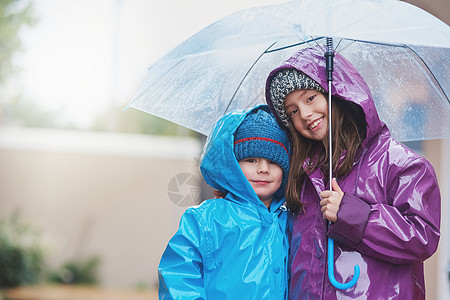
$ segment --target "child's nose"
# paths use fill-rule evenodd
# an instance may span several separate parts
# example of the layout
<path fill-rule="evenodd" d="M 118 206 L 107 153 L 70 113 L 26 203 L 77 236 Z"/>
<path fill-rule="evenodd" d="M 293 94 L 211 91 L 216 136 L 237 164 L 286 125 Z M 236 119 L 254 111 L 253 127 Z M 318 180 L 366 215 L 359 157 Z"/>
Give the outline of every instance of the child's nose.
<path fill-rule="evenodd" d="M 304 119 L 308 119 L 312 114 L 312 110 L 310 108 L 306 107 L 302 107 L 300 111 L 301 118 Z"/>
<path fill-rule="evenodd" d="M 269 171 L 269 161 L 265 159 L 261 159 L 258 164 L 258 170 L 259 172 L 263 172 L 268 173 Z"/>

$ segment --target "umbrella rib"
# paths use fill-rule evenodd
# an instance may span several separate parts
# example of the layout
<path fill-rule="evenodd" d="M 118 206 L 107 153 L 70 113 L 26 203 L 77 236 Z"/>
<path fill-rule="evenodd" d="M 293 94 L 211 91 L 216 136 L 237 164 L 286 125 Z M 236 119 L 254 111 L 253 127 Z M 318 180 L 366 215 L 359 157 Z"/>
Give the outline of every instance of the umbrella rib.
<path fill-rule="evenodd" d="M 437 86 L 438 86 L 444 97 L 450 105 L 450 100 L 448 96 L 440 83 L 437 79 L 434 74 L 430 69 L 427 63 L 423 60 L 421 56 L 417 54 L 417 52 L 413 50 L 410 46 L 403 44 L 397 44 L 399 45 L 386 43 L 378 42 L 374 42 L 361 40 L 349 39 L 349 40 L 353 42 L 352 44 L 355 42 L 360 42 L 370 44 L 382 45 L 387 46 L 398 47 L 408 49 L 419 59 L 428 70 Z M 338 52 L 338 53 L 344 50 L 348 47 L 352 45 L 348 43 L 348 45 L 336 52 Z"/>
<path fill-rule="evenodd" d="M 184 62 L 184 58 L 183 60 L 181 60 L 168 70 L 155 81 L 144 89 L 139 95 L 135 96 L 133 100 L 123 109 L 125 111 L 134 103 L 147 91 L 158 82 L 162 79 L 171 71 L 176 68 L 182 63 Z"/>
<path fill-rule="evenodd" d="M 339 40 L 339 41 L 334 50 L 336 53 L 337 51 L 337 50 L 343 40 L 342 38 L 340 39 Z"/>
<path fill-rule="evenodd" d="M 233 100 L 237 93 L 237 92 L 243 83 L 243 82 L 248 75 L 249 73 L 264 54 L 268 53 L 267 51 L 274 45 L 278 42 L 277 41 L 273 43 L 264 51 L 258 57 L 253 63 L 246 73 L 243 77 L 238 86 L 235 90 L 224 112 L 224 114 L 227 112 Z"/>
<path fill-rule="evenodd" d="M 250 72 L 256 64 L 262 57 L 264 54 L 268 54 L 269 53 L 283 50 L 308 43 L 314 41 L 322 39 L 324 37 L 319 37 L 311 40 L 293 44 L 279 48 L 274 49 L 272 50 L 268 50 L 275 45 L 278 41 L 275 42 L 270 45 L 266 50 L 262 52 L 259 56 L 253 63 L 246 73 L 243 77 L 238 86 L 235 90 L 228 104 L 225 109 L 224 113 L 226 113 L 227 112 L 237 93 L 243 82 L 247 77 Z"/>
<path fill-rule="evenodd" d="M 447 100 L 448 104 L 450 104 L 450 100 L 448 96 L 440 83 L 435 76 L 435 75 L 431 70 L 428 65 L 422 58 L 419 54 L 410 47 L 406 45 L 403 47 L 407 48 L 415 54 L 418 59 L 422 62 L 424 66 L 428 69 L 429 73 L 432 77 L 435 83 L 439 88 L 445 99 Z"/>
<path fill-rule="evenodd" d="M 305 40 L 301 42 L 293 44 L 279 48 L 278 48 L 271 50 L 267 50 L 262 54 L 268 53 L 275 52 L 287 49 L 298 46 L 303 45 L 303 44 L 315 41 L 325 38 L 323 37 L 318 37 L 307 41 Z M 275 43 L 271 45 L 272 47 Z M 271 47 L 267 48 L 270 49 L 270 48 Z"/>

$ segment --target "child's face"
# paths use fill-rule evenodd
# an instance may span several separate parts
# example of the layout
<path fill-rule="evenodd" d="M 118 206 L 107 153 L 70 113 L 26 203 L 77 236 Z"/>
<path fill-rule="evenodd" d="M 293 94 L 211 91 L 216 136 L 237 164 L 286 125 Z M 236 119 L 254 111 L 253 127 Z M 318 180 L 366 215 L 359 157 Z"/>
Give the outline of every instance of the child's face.
<path fill-rule="evenodd" d="M 310 139 L 320 141 L 324 139 L 327 133 L 328 121 L 328 102 L 323 94 L 314 90 L 297 90 L 288 94 L 285 100 L 284 104 L 286 112 L 292 121 L 296 130 L 303 136 Z"/>
<path fill-rule="evenodd" d="M 266 206 L 270 205 L 270 202 L 274 193 L 278 190 L 281 185 L 283 176 L 283 171 L 281 167 L 275 163 L 268 160 L 264 158 L 245 158 L 247 159 L 240 160 L 239 164 L 245 176 L 250 183 L 258 197 L 266 204 Z"/>

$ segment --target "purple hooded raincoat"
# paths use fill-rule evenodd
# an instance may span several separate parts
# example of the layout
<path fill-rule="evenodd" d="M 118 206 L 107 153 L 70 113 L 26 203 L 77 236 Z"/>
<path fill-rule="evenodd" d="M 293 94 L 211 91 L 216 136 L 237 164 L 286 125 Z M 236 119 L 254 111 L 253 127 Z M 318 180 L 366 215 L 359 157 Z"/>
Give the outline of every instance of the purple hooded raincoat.
<path fill-rule="evenodd" d="M 393 140 L 387 127 L 379 118 L 369 89 L 362 77 L 346 59 L 337 53 L 335 57 L 332 87 L 332 94 L 362 106 L 366 119 L 367 135 L 356 156 L 353 169 L 345 177 L 336 179 L 344 193 L 338 214 L 338 220 L 328 228 L 320 210 L 319 193 L 327 189 L 326 179 L 319 168 L 309 173 L 301 192 L 304 211 L 293 217 L 292 234 L 290 242 L 291 275 L 289 299 L 425 299 L 423 262 L 435 252 L 439 241 L 440 215 L 440 193 L 435 173 L 429 162 L 403 145 Z M 285 68 L 295 68 L 303 72 L 320 84 L 327 91 L 328 87 L 326 80 L 324 50 L 318 47 L 301 50 L 276 69 L 271 72 L 267 80 L 266 99 L 273 112 L 268 88 L 271 78 L 278 70 Z M 335 239 L 335 276 L 339 282 L 348 282 L 353 274 L 353 265 L 358 264 L 361 269 L 361 275 L 355 286 L 346 290 L 339 290 L 333 287 L 328 279 L 326 262 L 327 236 Z"/>

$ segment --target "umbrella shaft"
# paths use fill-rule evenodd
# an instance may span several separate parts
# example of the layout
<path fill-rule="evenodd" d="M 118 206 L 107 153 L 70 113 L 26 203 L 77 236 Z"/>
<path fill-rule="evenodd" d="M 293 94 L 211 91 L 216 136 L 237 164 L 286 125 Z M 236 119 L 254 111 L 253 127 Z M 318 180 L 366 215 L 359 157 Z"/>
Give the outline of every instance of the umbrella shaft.
<path fill-rule="evenodd" d="M 327 50 L 324 56 L 325 56 L 326 61 L 327 81 L 330 82 L 333 80 L 332 77 L 333 72 L 334 68 L 334 63 L 333 65 L 334 57 L 333 40 L 330 36 L 326 38 Z"/>
<path fill-rule="evenodd" d="M 332 163 L 333 163 L 332 159 L 333 155 L 332 138 L 332 111 L 331 90 L 331 81 L 328 81 L 328 125 L 329 153 L 329 184 L 330 192 L 332 189 L 333 167 Z"/>
<path fill-rule="evenodd" d="M 328 123 L 329 141 L 329 182 L 330 192 L 332 189 L 332 184 L 333 172 L 332 159 L 333 155 L 332 150 L 332 109 L 331 92 L 331 88 L 333 79 L 332 76 L 334 68 L 333 62 L 334 58 L 333 40 L 330 36 L 326 38 L 327 50 L 325 54 L 326 64 L 326 68 L 328 87 L 328 117 L 329 125 Z"/>

